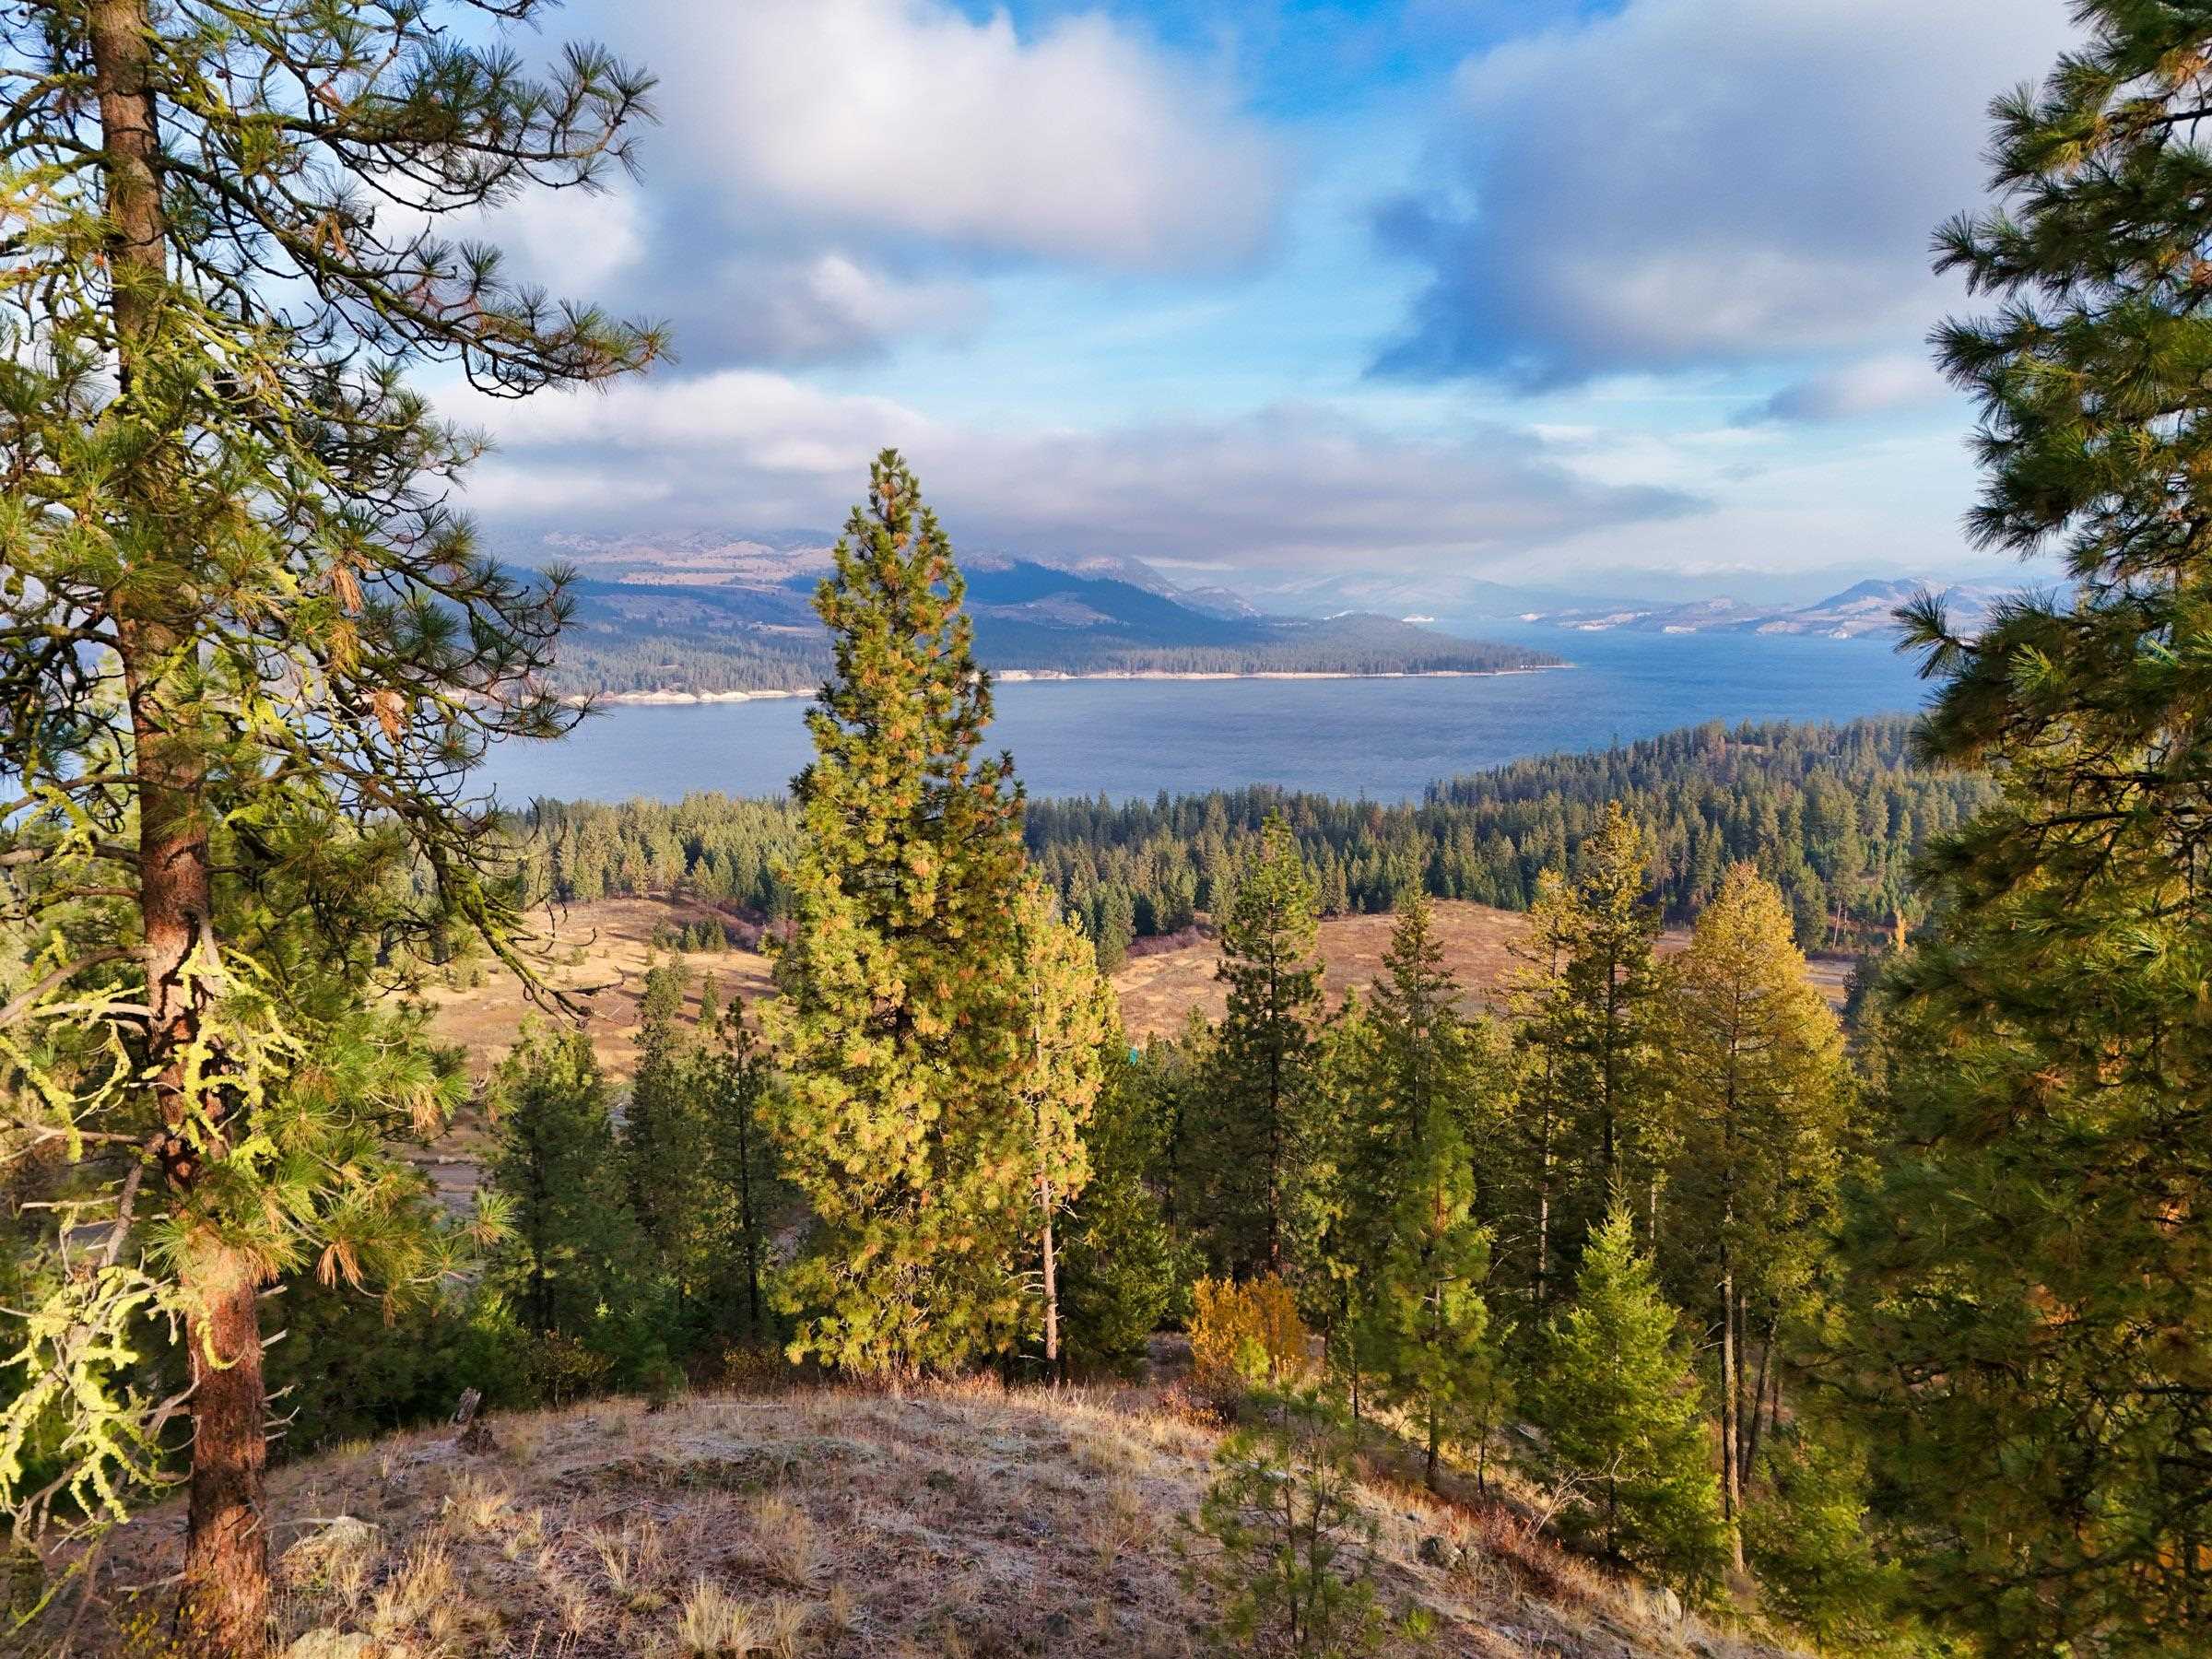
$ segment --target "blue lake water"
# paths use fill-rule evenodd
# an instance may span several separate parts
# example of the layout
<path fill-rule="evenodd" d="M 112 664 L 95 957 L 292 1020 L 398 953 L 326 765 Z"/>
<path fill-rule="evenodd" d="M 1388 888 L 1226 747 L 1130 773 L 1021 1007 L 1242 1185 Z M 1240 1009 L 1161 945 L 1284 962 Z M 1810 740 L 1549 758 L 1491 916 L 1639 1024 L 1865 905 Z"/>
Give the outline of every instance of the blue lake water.
<path fill-rule="evenodd" d="M 1601 747 L 1707 720 L 1837 719 L 1917 709 L 1925 691 L 1910 663 L 1884 642 L 1782 636 L 1594 634 L 1485 624 L 1465 632 L 1530 644 L 1572 661 L 1571 669 L 1495 677 L 1383 679 L 1021 682 L 998 686 L 992 745 L 1010 748 L 1031 794 L 1139 796 L 1262 783 L 1374 800 L 1417 799 L 1429 782 L 1533 754 Z M 675 799 L 698 789 L 741 794 L 781 794 L 809 756 L 801 698 L 738 703 L 611 706 L 559 745 L 504 744 L 478 778 L 517 806 L 534 797 Z"/>

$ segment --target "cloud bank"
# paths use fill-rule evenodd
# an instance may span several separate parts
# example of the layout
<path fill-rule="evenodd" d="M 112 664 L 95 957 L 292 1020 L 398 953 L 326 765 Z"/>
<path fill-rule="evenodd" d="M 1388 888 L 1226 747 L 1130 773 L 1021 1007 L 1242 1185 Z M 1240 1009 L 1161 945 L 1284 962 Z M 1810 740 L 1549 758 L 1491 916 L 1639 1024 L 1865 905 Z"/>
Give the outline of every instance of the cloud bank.
<path fill-rule="evenodd" d="M 863 488 L 867 459 L 888 442 L 903 448 L 959 546 L 1112 552 L 1230 568 L 1341 567 L 1372 559 L 1397 569 L 1440 568 L 1689 512 L 1700 503 L 1678 489 L 1598 482 L 1563 465 L 1533 433 L 1482 424 L 1447 440 L 1393 436 L 1320 407 L 1287 404 L 1222 422 L 1167 421 L 1100 430 L 986 431 L 943 422 L 890 399 L 830 394 L 768 371 L 733 370 L 512 403 L 449 401 L 447 407 L 492 431 L 500 448 L 473 477 L 471 505 L 506 524 L 587 529 L 632 525 L 755 527 L 785 524 L 837 524 Z"/>
<path fill-rule="evenodd" d="M 2072 33 L 2061 0 L 1630 0 L 1617 11 L 1503 43 L 1459 67 L 1429 186 L 1384 203 L 1375 222 L 1385 245 L 1428 268 L 1429 281 L 1403 331 L 1378 357 L 1380 371 L 1422 378 L 1486 373 L 1531 388 L 1559 387 L 1615 371 L 1658 371 L 1770 360 L 1916 340 L 1943 308 L 1948 292 L 1928 275 L 1929 234 L 1942 218 L 1982 199 L 1986 98 L 2047 70 Z"/>

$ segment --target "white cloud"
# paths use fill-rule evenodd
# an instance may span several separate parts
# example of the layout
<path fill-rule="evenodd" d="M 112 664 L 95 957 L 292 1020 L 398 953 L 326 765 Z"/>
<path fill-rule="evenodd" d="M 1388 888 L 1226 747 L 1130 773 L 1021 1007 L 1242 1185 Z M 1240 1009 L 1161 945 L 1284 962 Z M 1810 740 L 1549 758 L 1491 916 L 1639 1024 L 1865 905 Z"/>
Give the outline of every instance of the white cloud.
<path fill-rule="evenodd" d="M 719 196 L 737 226 L 762 211 L 832 232 L 917 236 L 950 248 L 1142 270 L 1216 267 L 1249 257 L 1272 234 L 1279 177 L 1278 159 L 1262 129 L 1238 113 L 1231 90 L 1100 13 L 1066 17 L 1024 35 L 1003 10 L 978 23 L 941 0 L 753 0 L 711 7 L 685 0 L 636 0 L 607 20 L 619 40 L 662 76 L 658 100 L 667 129 L 647 152 L 655 173 L 678 172 Z"/>
<path fill-rule="evenodd" d="M 1496 372 L 1540 385 L 1620 370 L 1672 368 L 1910 343 L 1923 335 L 1951 292 L 1928 276 L 1929 234 L 1940 220 L 1982 197 L 1987 99 L 2022 79 L 2042 76 L 2073 35 L 2061 0 L 1630 0 L 1617 11 L 1505 42 L 1460 66 L 1432 189 L 1392 205 L 1380 218 L 1385 239 L 1433 268 L 1433 281 L 1383 367 L 1410 373 Z"/>

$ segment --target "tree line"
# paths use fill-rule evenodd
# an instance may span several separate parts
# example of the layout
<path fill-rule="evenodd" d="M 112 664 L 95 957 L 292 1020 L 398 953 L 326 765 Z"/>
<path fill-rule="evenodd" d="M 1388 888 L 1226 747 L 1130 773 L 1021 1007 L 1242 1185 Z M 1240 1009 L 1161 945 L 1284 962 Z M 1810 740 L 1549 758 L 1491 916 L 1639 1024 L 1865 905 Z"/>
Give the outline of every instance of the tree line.
<path fill-rule="evenodd" d="M 1317 880 L 1322 914 L 1389 913 L 1412 891 L 1524 912 L 1535 901 L 1544 871 L 1571 868 L 1616 801 L 1650 830 L 1648 875 L 1667 922 L 1688 922 L 1717 893 L 1727 868 L 1749 861 L 1781 890 L 1801 947 L 1873 953 L 1925 915 L 1912 881 L 1914 860 L 1994 797 L 1985 775 L 1921 764 L 1912 753 L 1912 722 L 1902 716 L 1830 724 L 1711 723 L 1597 754 L 1546 756 L 1435 785 L 1422 805 L 1372 804 L 1260 787 L 1144 801 L 1038 799 L 1027 804 L 1026 834 L 1032 861 L 1064 904 L 1082 918 L 1110 972 L 1135 939 L 1174 934 L 1219 911 L 1272 813 L 1284 816 Z M 770 920 L 788 912 L 780 870 L 798 830 L 787 804 L 699 794 L 674 804 L 535 802 L 525 820 L 542 857 L 544 891 L 565 901 L 679 890 Z"/>

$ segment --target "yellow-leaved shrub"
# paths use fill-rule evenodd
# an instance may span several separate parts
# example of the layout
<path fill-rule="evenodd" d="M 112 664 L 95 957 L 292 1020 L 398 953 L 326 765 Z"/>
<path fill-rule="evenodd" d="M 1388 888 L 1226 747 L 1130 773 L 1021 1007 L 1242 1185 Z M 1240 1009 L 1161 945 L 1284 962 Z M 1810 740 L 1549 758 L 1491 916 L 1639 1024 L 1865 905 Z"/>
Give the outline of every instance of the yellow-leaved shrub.
<path fill-rule="evenodd" d="M 1201 1278 L 1194 1288 L 1194 1312 L 1190 1326 L 1194 1383 L 1203 1391 L 1229 1395 L 1257 1385 L 1286 1386 L 1301 1381 L 1310 1368 L 1309 1339 L 1290 1289 L 1278 1277 L 1270 1276 L 1240 1284 L 1225 1279 Z"/>

